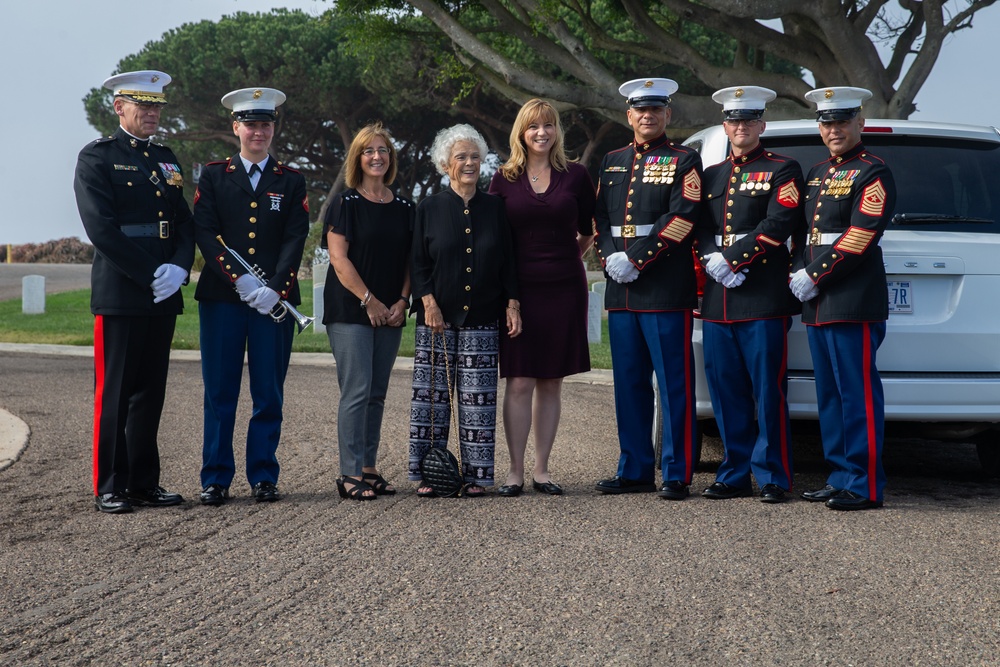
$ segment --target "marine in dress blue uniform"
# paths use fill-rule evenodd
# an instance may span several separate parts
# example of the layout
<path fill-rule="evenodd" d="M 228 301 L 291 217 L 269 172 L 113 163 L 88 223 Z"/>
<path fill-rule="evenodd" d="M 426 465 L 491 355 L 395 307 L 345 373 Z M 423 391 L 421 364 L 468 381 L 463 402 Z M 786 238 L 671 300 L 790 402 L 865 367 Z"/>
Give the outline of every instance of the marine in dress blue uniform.
<path fill-rule="evenodd" d="M 805 210 L 808 230 L 803 244 L 796 244 L 790 288 L 803 304 L 802 321 L 806 326 L 814 369 L 824 455 L 832 470 L 824 488 L 801 494 L 808 501 L 824 501 L 830 509 L 851 510 L 881 507 L 886 476 L 881 462 L 884 425 L 884 398 L 875 355 L 885 335 L 888 312 L 885 271 L 879 241 L 891 217 L 897 193 L 891 171 L 883 161 L 865 149 L 860 138 L 865 119 L 860 115 L 862 103 L 872 95 L 862 88 L 836 87 L 810 91 L 805 98 L 817 104 L 821 136 L 832 156 L 811 168 L 806 181 Z"/>
<path fill-rule="evenodd" d="M 183 176 L 175 154 L 169 149 L 149 140 L 158 128 L 160 111 L 167 101 L 162 89 L 172 80 L 163 72 L 147 70 L 120 74 L 107 79 L 103 85 L 114 92 L 114 109 L 120 118 L 120 127 L 110 136 L 93 141 L 81 150 L 77 163 L 74 186 L 80 216 L 95 253 L 92 270 L 91 310 L 94 315 L 95 399 L 93 457 L 93 487 L 96 509 L 108 513 L 130 513 L 135 505 L 162 506 L 182 503 L 181 495 L 165 491 L 159 484 L 158 428 L 164 400 L 170 349 L 177 315 L 183 311 L 183 298 L 178 289 L 186 282 L 194 254 L 194 227 L 188 206 L 183 197 Z"/>
<path fill-rule="evenodd" d="M 309 226 L 307 193 L 304 176 L 268 155 L 278 106 L 286 99 L 282 92 L 268 88 L 246 88 L 229 93 L 221 99 L 224 106 L 232 110 L 234 134 L 240 137 L 242 151 L 226 160 L 205 165 L 195 197 L 194 212 L 198 244 L 206 260 L 195 295 L 200 308 L 202 365 L 205 388 L 204 409 L 204 431 L 201 502 L 211 506 L 225 503 L 235 472 L 233 432 L 246 352 L 253 409 L 248 427 L 246 449 L 246 475 L 256 501 L 278 501 L 279 465 L 276 454 L 281 432 L 284 383 L 295 329 L 292 316 L 278 323 L 269 315 L 281 299 L 293 305 L 301 304 L 297 275 Z M 264 273 L 266 285 L 262 285 L 234 259 L 233 250 Z"/>
<path fill-rule="evenodd" d="M 620 456 L 616 476 L 597 482 L 597 490 L 606 494 L 655 491 L 655 464 L 652 437 L 655 398 L 651 379 L 654 375 L 660 391 L 663 412 L 662 485 L 659 496 L 677 501 L 686 497 L 693 473 L 696 434 L 692 334 L 692 313 L 698 301 L 692 249 L 695 226 L 700 214 L 702 179 L 701 160 L 695 151 L 671 142 L 663 133 L 670 118 L 670 97 L 678 88 L 670 79 L 637 79 L 623 84 L 618 91 L 628 100 L 627 118 L 636 135 L 630 145 L 606 155 L 602 162 L 595 215 L 597 251 L 608 277 L 604 303 L 608 311 Z"/>
<path fill-rule="evenodd" d="M 724 499 L 751 495 L 751 472 L 758 482 L 762 502 L 782 503 L 792 485 L 791 431 L 787 403 L 787 332 L 800 305 L 787 288 L 790 259 L 787 241 L 794 230 L 803 228 L 802 200 L 803 184 L 801 169 L 795 160 L 765 150 L 759 139 L 766 126 L 762 118 L 767 103 L 777 97 L 773 90 L 752 86 L 722 88 L 712 98 L 723 105 L 725 131 L 730 140 L 731 151 L 727 160 L 705 170 L 703 214 L 698 232 L 698 255 L 711 279 L 706 282 L 701 309 L 706 379 L 726 453 L 713 484 L 701 493 L 705 498 Z"/>

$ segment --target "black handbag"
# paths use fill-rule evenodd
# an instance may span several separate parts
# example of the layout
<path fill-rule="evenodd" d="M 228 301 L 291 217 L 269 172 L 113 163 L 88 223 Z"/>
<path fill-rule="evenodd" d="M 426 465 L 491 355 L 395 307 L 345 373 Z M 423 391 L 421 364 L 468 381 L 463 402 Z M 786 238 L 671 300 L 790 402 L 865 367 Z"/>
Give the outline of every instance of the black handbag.
<path fill-rule="evenodd" d="M 447 448 L 447 440 L 444 447 L 435 446 L 433 437 L 434 429 L 434 410 L 432 402 L 431 407 L 431 445 L 420 461 L 420 467 L 423 484 L 431 488 L 437 497 L 456 497 L 461 495 L 465 485 L 460 462 Z M 452 417 L 452 430 L 455 430 L 455 416 L 451 390 L 450 371 L 444 336 L 442 334 L 442 349 L 445 356 L 446 380 L 448 389 L 449 407 Z M 435 335 L 432 329 L 431 336 L 431 353 L 432 383 L 431 392 L 433 396 L 433 388 L 435 345 Z M 461 448 L 459 444 L 459 453 Z"/>

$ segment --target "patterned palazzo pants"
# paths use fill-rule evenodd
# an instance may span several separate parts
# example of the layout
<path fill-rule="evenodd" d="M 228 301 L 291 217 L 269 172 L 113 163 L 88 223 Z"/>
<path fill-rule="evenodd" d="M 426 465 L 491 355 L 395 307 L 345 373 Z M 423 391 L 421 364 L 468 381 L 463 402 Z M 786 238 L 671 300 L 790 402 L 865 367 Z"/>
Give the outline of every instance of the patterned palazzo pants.
<path fill-rule="evenodd" d="M 410 425 L 408 476 L 411 481 L 421 481 L 420 461 L 430 446 L 446 447 L 449 438 L 451 414 L 445 361 L 446 351 L 452 391 L 457 403 L 457 423 L 462 472 L 466 482 L 486 486 L 493 486 L 497 395 L 499 334 L 498 324 L 494 322 L 483 326 L 455 328 L 448 324 L 443 334 L 434 334 L 433 367 L 431 350 L 432 330 L 424 325 L 416 325 Z"/>

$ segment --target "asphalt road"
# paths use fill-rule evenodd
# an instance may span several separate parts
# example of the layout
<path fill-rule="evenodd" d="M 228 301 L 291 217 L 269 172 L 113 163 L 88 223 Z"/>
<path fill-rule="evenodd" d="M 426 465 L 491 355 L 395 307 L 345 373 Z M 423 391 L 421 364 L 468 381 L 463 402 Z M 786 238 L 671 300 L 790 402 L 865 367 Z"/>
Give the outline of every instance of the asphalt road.
<path fill-rule="evenodd" d="M 281 448 L 283 501 L 262 507 L 251 501 L 241 467 L 234 488 L 237 498 L 220 509 L 196 505 L 201 435 L 201 376 L 197 361 L 173 361 L 161 433 L 162 483 L 189 498 L 183 506 L 111 516 L 94 512 L 90 493 L 93 363 L 87 358 L 0 351 L 0 405 L 30 426 L 30 443 L 16 463 L 0 472 L 0 663 L 6 665 L 624 665 L 997 665 L 1000 653 L 1000 549 L 997 545 L 1000 489 L 980 473 L 972 446 L 893 440 L 885 447 L 889 486 L 882 510 L 842 514 L 799 500 L 771 507 L 754 499 L 663 501 L 650 494 L 606 498 L 593 491 L 594 480 L 612 473 L 617 451 L 610 386 L 567 382 L 561 426 L 552 461 L 554 476 L 567 490 L 566 496 L 435 500 L 418 499 L 405 477 L 409 377 L 404 369 L 393 373 L 383 430 L 382 471 L 402 488 L 399 496 L 363 503 L 340 500 L 335 491 L 337 382 L 332 364 L 314 358 L 290 368 Z M 816 437 L 796 435 L 797 488 L 820 486 L 825 476 Z M 693 488 L 709 485 L 722 454 L 717 441 L 707 442 Z M 236 440 L 242 439 L 250 408 L 242 406 Z M 502 445 L 497 458 L 501 477 L 507 461 Z"/>

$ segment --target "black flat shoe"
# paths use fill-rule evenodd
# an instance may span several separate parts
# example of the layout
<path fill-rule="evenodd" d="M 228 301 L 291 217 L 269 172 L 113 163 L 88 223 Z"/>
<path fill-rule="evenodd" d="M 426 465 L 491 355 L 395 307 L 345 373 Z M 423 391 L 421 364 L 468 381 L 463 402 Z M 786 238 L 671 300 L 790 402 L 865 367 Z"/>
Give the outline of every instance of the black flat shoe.
<path fill-rule="evenodd" d="M 200 496 L 200 501 L 202 505 L 217 506 L 222 506 L 229 497 L 229 488 L 216 484 L 212 484 L 202 489 Z"/>
<path fill-rule="evenodd" d="M 135 490 L 126 490 L 126 496 L 133 505 L 155 507 L 173 506 L 183 503 L 183 498 L 180 494 L 168 492 L 161 487 L 156 487 L 151 489 Z"/>
<path fill-rule="evenodd" d="M 540 482 L 533 480 L 532 483 L 532 488 L 538 492 L 550 495 L 563 495 L 563 490 L 559 485 L 552 482 Z"/>
<path fill-rule="evenodd" d="M 95 496 L 95 509 L 105 513 L 118 514 L 129 513 L 133 511 L 133 506 L 123 494 L 109 493 Z"/>
<path fill-rule="evenodd" d="M 807 491 L 800 494 L 800 497 L 811 502 L 825 502 L 840 493 L 841 490 L 827 484 L 823 488 L 811 491 Z"/>
<path fill-rule="evenodd" d="M 607 494 L 644 493 L 652 492 L 656 491 L 656 486 L 652 481 L 648 482 L 623 478 L 619 476 L 612 477 L 614 478 L 599 481 L 596 485 L 596 490 L 602 493 Z"/>
<path fill-rule="evenodd" d="M 680 481 L 675 480 L 664 483 L 657 495 L 661 498 L 671 500 L 682 500 L 689 495 L 689 489 L 687 485 Z"/>
<path fill-rule="evenodd" d="M 366 483 L 375 491 L 376 495 L 395 495 L 398 491 L 394 488 L 392 488 L 390 483 L 379 474 L 375 473 L 363 473 L 362 478 L 365 483 Z"/>
<path fill-rule="evenodd" d="M 710 499 L 730 499 L 751 496 L 752 490 L 748 488 L 741 488 L 716 481 L 701 493 L 702 497 Z"/>
<path fill-rule="evenodd" d="M 834 510 L 849 511 L 873 509 L 883 507 L 883 501 L 875 501 L 847 490 L 842 490 L 839 494 L 829 499 L 826 503 L 827 507 Z"/>
<path fill-rule="evenodd" d="M 253 496 L 257 502 L 274 502 L 280 499 L 280 495 L 276 486 L 273 482 L 263 481 L 253 486 Z"/>
<path fill-rule="evenodd" d="M 780 487 L 774 484 L 767 484 L 762 487 L 760 495 L 761 502 L 765 503 L 774 504 L 783 503 L 786 499 L 786 491 Z"/>
<path fill-rule="evenodd" d="M 503 485 L 498 488 L 497 493 L 498 496 L 507 497 L 516 497 L 521 495 L 523 491 L 523 484 L 513 484 L 509 485 Z"/>
<path fill-rule="evenodd" d="M 336 480 L 338 491 L 341 498 L 361 501 L 373 500 L 377 498 L 377 493 L 373 487 L 364 481 L 355 479 L 351 477 L 345 476 Z M 371 495 L 365 495 L 365 491 L 371 491 Z"/>

